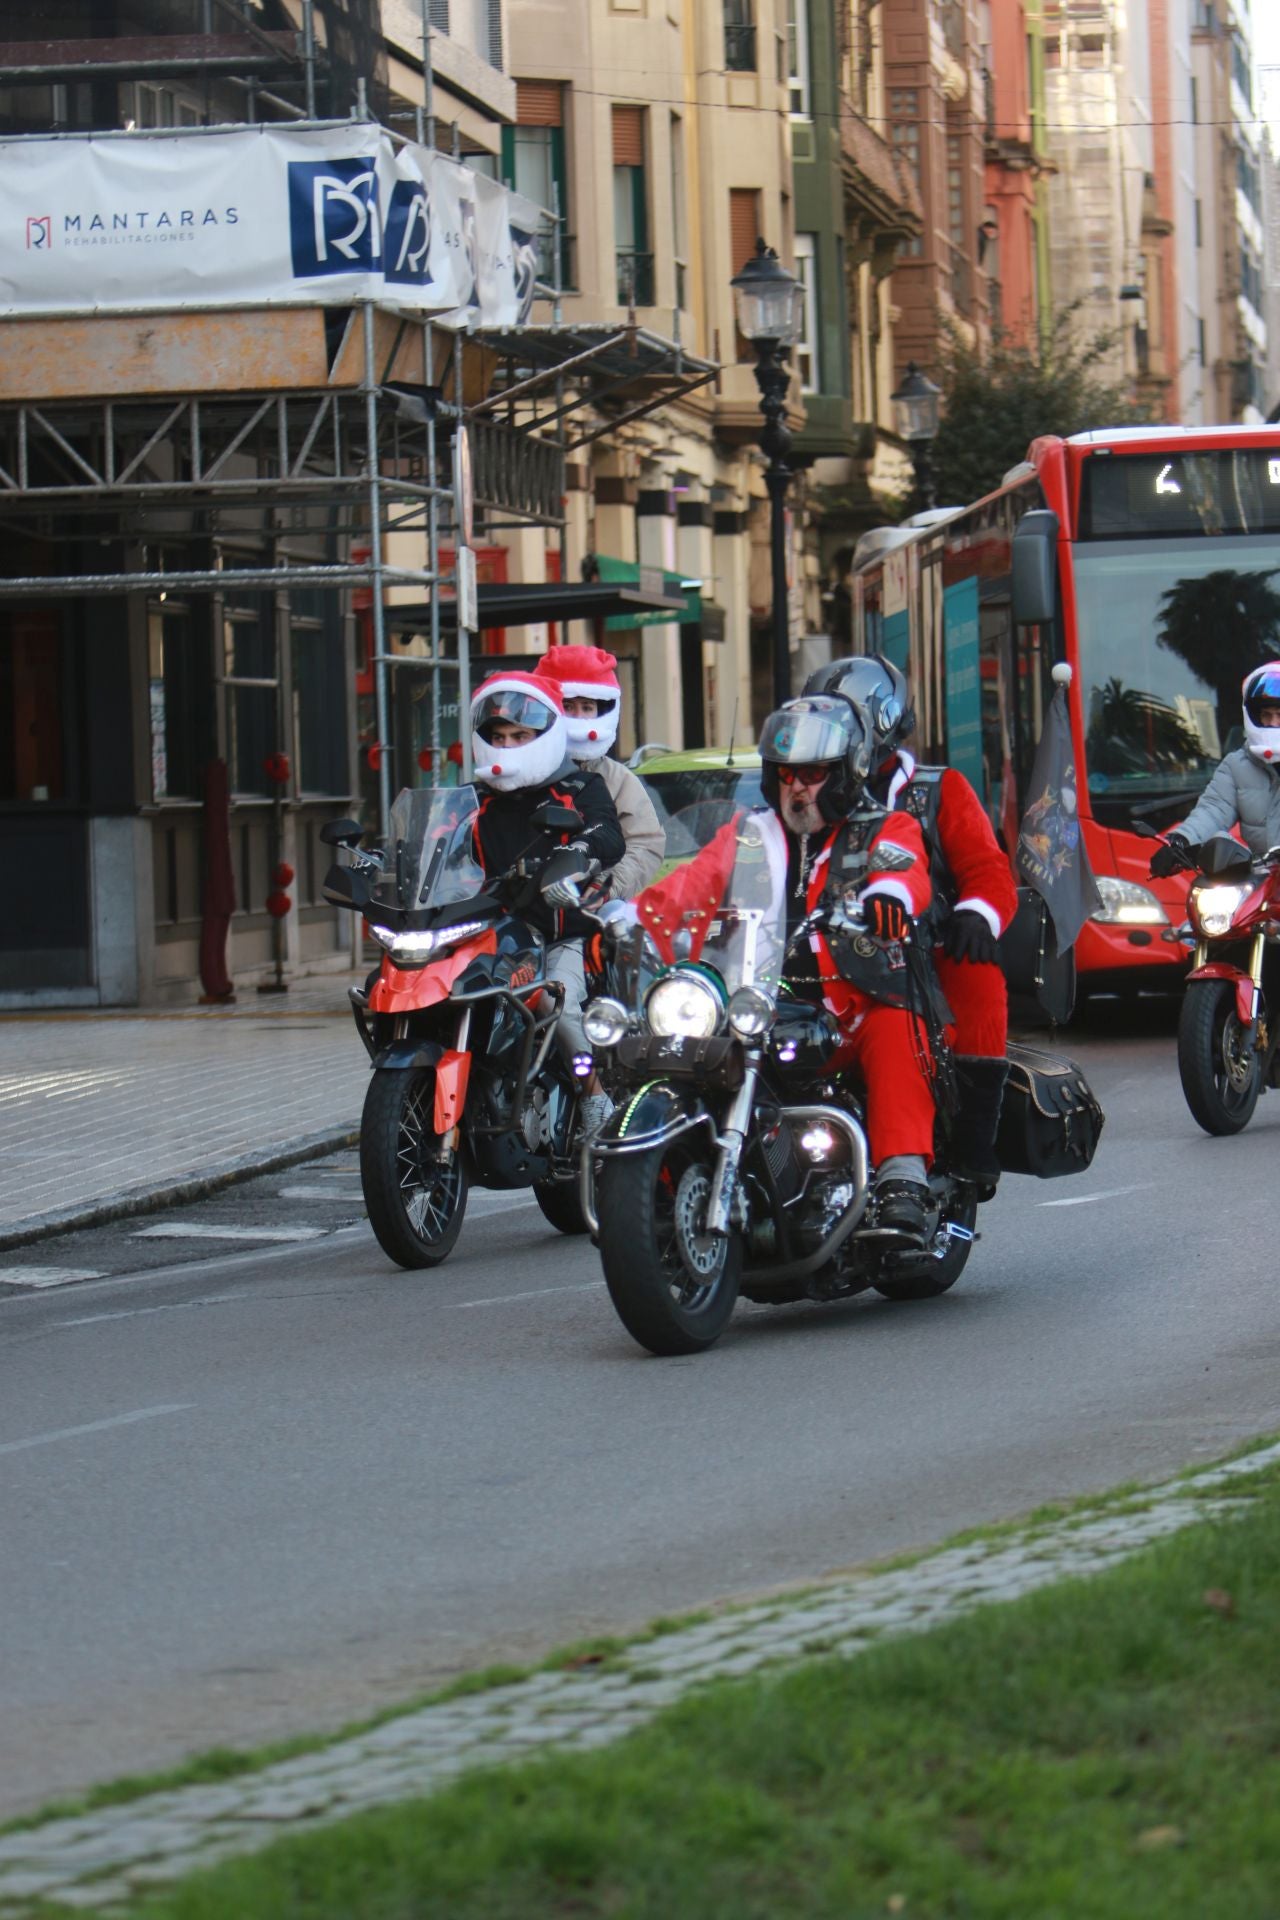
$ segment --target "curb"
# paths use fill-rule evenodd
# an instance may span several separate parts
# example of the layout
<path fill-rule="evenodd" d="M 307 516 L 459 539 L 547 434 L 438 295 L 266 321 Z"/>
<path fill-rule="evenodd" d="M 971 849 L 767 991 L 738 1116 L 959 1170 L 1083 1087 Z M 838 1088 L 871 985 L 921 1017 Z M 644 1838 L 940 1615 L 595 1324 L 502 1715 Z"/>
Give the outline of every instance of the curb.
<path fill-rule="evenodd" d="M 42 1215 L 32 1216 L 0 1229 L 0 1251 L 130 1217 L 161 1211 L 169 1206 L 202 1199 L 225 1188 L 359 1143 L 359 1128 L 349 1126 L 324 1130 L 222 1162 L 195 1174 L 126 1189 L 111 1198 L 86 1202 Z"/>

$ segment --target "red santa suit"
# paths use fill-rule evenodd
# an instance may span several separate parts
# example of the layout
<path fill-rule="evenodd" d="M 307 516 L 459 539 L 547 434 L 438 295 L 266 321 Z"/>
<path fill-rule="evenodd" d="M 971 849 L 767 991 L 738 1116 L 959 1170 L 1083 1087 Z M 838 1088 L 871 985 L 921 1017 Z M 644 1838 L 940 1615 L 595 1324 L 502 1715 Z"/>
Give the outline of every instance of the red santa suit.
<path fill-rule="evenodd" d="M 919 1155 L 928 1163 L 933 1157 L 935 1108 L 931 1059 L 924 1027 L 915 1014 L 871 998 L 841 976 L 822 932 L 809 934 L 823 1003 L 839 1023 L 844 1040 L 832 1064 L 836 1071 L 853 1066 L 866 1090 L 868 1139 L 874 1165 L 896 1155 Z M 682 926 L 692 939 L 691 958 L 697 959 L 733 873 L 742 816 L 725 825 L 694 859 L 639 895 L 633 904 L 636 920 L 650 934 L 667 963 L 673 961 L 672 937 Z M 880 895 L 897 900 L 913 918 L 925 911 L 932 896 L 927 850 L 918 823 L 904 812 L 878 817 L 863 850 L 869 859 L 880 845 L 892 845 L 911 857 L 909 866 L 898 872 L 873 874 L 859 890 L 860 899 Z M 777 814 L 764 810 L 749 816 L 762 834 L 776 901 L 785 898 L 788 862 L 787 835 Z M 830 859 L 839 835 L 850 823 L 841 822 L 826 832 L 806 876 L 805 914 L 816 910 L 830 876 Z"/>
<path fill-rule="evenodd" d="M 971 783 L 954 768 L 919 770 L 912 754 L 899 748 L 884 799 L 888 808 L 912 804 L 907 792 L 919 772 L 936 784 L 936 797 L 916 815 L 933 834 L 957 890 L 952 912 L 970 911 L 980 914 L 997 940 L 1011 922 L 1017 907 L 1017 892 L 1007 857 L 1001 850 L 983 806 Z M 1007 988 L 1002 970 L 996 963 L 954 959 L 939 946 L 934 957 L 940 984 L 953 1013 L 952 1043 L 957 1055 L 1002 1057 L 1006 1050 L 1008 1018 Z M 876 791 L 885 791 L 882 772 Z"/>

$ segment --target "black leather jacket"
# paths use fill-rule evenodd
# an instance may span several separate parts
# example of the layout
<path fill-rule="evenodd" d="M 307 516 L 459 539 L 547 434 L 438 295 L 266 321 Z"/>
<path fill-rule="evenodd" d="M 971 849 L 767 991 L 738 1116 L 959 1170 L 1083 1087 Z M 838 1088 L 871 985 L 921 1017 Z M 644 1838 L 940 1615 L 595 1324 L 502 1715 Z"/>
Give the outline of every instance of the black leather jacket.
<path fill-rule="evenodd" d="M 478 777 L 475 782 L 480 803 L 477 831 L 481 864 L 488 875 L 504 872 L 523 859 L 537 861 L 565 842 L 580 846 L 608 872 L 625 854 L 625 841 L 614 803 L 602 776 L 582 770 L 569 758 L 545 786 L 506 792 L 488 787 Z M 510 895 L 513 907 L 550 942 L 585 935 L 593 924 L 577 911 L 554 910 L 542 900 L 535 872 L 525 886 L 517 885 Z M 583 818 L 584 826 L 571 835 L 551 834 L 530 825 L 530 815 L 547 800 L 573 806 Z"/>

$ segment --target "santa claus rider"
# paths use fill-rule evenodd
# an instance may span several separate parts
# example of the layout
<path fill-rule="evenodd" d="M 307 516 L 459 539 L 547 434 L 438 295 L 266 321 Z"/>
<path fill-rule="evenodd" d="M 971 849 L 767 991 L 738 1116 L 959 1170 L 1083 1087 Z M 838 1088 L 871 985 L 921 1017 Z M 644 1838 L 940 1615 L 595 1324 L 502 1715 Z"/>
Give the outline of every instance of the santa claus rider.
<path fill-rule="evenodd" d="M 850 947 L 822 929 L 799 930 L 819 908 L 855 895 L 872 939 L 855 944 L 897 954 L 931 899 L 929 863 L 920 829 L 913 817 L 869 804 L 865 791 L 871 756 L 868 732 L 852 704 L 839 697 L 805 697 L 789 702 L 767 718 L 761 735 L 762 789 L 770 811 L 736 816 L 688 863 L 626 905 L 605 910 L 609 918 L 643 925 L 668 963 L 674 959 L 673 936 L 682 929 L 691 934 L 695 959 L 734 871 L 744 821 L 750 818 L 763 841 L 773 887 L 785 887 L 787 934 L 794 937 L 782 977 L 786 995 L 824 1005 L 839 1024 L 842 1038 L 832 1069 L 852 1068 L 865 1088 L 868 1142 L 876 1169 L 876 1224 L 921 1245 L 931 1213 L 927 1173 L 933 1151 L 935 1108 L 931 1058 L 924 1024 L 913 1007 L 874 996 L 841 970 L 839 955 Z"/>

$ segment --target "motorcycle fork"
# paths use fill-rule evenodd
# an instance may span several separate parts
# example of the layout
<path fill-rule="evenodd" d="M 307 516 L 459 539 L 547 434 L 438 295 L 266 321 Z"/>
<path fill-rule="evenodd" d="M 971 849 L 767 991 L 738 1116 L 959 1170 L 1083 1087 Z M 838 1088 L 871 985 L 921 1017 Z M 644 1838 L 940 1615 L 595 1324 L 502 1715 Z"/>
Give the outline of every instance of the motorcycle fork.
<path fill-rule="evenodd" d="M 727 1237 L 742 1152 L 753 1109 L 760 1068 L 760 1054 L 748 1055 L 743 1083 L 733 1099 L 717 1140 L 718 1152 L 707 1209 L 706 1231 Z"/>

